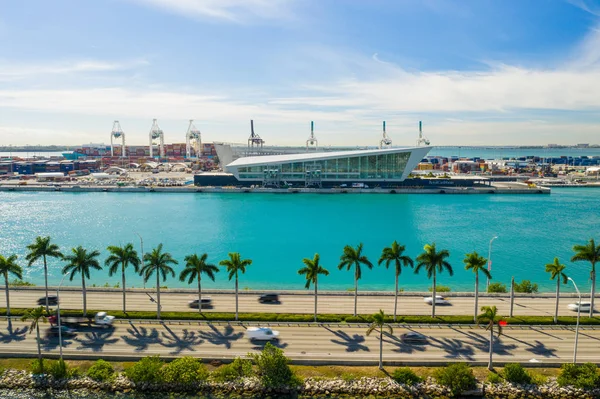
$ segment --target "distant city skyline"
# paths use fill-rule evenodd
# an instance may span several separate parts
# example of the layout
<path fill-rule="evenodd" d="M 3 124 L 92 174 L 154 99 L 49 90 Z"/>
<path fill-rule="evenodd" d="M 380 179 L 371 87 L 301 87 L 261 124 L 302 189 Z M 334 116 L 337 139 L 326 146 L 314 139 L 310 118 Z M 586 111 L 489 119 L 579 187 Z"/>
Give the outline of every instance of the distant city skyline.
<path fill-rule="evenodd" d="M 419 119 L 424 122 L 423 134 L 438 146 L 561 145 L 600 144 L 600 17 L 600 2 L 583 0 L 529 1 L 390 0 L 337 2 L 330 0 L 100 0 L 93 2 L 32 0 L 25 2 L 3 2 L 0 18 L 0 146 L 15 145 L 109 143 L 113 121 L 119 119 L 129 145 L 146 145 L 153 118 L 157 118 L 168 142 L 183 142 L 189 119 L 194 119 L 204 142 L 216 141 L 246 143 L 253 118 L 256 132 L 270 145 L 303 145 L 310 134 L 310 121 L 315 121 L 315 133 L 321 145 L 375 146 L 380 140 L 383 119 L 394 145 L 415 145 Z"/>

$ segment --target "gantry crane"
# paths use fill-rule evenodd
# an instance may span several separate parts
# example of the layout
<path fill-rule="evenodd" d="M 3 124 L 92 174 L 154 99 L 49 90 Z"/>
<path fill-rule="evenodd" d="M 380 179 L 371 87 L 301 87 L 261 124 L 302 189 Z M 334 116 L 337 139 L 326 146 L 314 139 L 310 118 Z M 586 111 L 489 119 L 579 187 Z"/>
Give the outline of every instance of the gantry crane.
<path fill-rule="evenodd" d="M 392 145 L 392 141 L 391 138 L 388 137 L 386 131 L 386 123 L 387 122 L 383 121 L 383 136 L 380 142 L 379 148 L 382 149 L 380 148 L 388 147 Z"/>
<path fill-rule="evenodd" d="M 306 150 L 308 151 L 310 146 L 314 147 L 315 151 L 319 150 L 318 149 L 318 141 L 314 134 L 314 123 L 315 122 L 311 121 L 311 132 L 309 137 L 307 141 L 306 142 Z"/>
<path fill-rule="evenodd" d="M 149 153 L 150 157 L 153 157 L 153 140 L 159 139 L 159 158 L 165 158 L 164 147 L 164 133 L 157 123 L 157 119 L 153 119 L 153 123 L 149 133 Z"/>
<path fill-rule="evenodd" d="M 115 120 L 113 124 L 113 128 L 112 129 L 110 138 L 111 146 L 110 145 L 111 151 L 111 157 L 114 157 L 114 146 L 113 139 L 117 139 L 121 138 L 122 142 L 122 148 L 121 157 L 125 157 L 126 155 L 125 135 L 120 125 L 119 121 Z"/>
<path fill-rule="evenodd" d="M 189 125 L 186 134 L 186 158 L 191 158 L 191 149 L 193 146 L 195 153 L 196 157 L 200 157 L 201 153 L 201 132 L 193 125 L 193 120 L 189 120 Z"/>
<path fill-rule="evenodd" d="M 264 142 L 264 140 L 257 134 L 255 134 L 253 124 L 253 120 L 251 120 L 251 134 L 248 140 L 248 147 L 254 147 L 255 145 L 258 147 L 260 146 L 262 149 Z"/>
<path fill-rule="evenodd" d="M 430 145 L 430 141 L 427 138 L 423 137 L 422 130 L 422 123 L 423 122 L 419 121 L 419 137 L 417 141 L 417 146 L 419 146 L 422 144 L 426 145 L 426 146 Z"/>

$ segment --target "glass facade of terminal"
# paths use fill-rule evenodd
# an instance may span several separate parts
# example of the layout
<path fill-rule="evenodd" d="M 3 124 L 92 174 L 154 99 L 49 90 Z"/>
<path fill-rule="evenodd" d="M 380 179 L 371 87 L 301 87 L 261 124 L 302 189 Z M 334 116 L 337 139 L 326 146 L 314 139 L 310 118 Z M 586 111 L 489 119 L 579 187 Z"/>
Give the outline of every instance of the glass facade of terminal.
<path fill-rule="evenodd" d="M 283 180 L 305 180 L 308 174 L 313 175 L 318 174 L 322 180 L 386 180 L 401 179 L 411 154 L 409 150 L 405 152 L 389 153 L 374 155 L 343 157 L 332 159 L 283 162 L 279 164 L 272 163 L 245 167 L 238 167 L 239 180 L 259 180 L 265 178 L 265 175 L 276 176 Z"/>

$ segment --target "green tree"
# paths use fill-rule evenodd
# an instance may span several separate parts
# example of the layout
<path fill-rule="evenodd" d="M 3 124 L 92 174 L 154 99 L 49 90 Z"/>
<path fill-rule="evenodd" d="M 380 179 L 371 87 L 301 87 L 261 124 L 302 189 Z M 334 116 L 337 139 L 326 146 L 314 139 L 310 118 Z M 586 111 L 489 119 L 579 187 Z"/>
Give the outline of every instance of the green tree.
<path fill-rule="evenodd" d="M 492 355 L 493 355 L 494 325 L 497 324 L 498 330 L 498 336 L 502 335 L 502 328 L 499 322 L 499 316 L 497 313 L 497 306 L 482 306 L 480 310 L 484 313 L 478 315 L 477 320 L 478 324 L 486 324 L 486 330 L 490 330 L 489 353 L 489 359 L 488 368 L 490 371 L 493 370 Z"/>
<path fill-rule="evenodd" d="M 554 319 L 554 323 L 558 322 L 559 296 L 561 279 L 563 284 L 567 284 L 568 276 L 563 272 L 566 267 L 564 264 L 560 264 L 559 260 L 556 256 L 553 263 L 545 265 L 545 271 L 551 274 L 550 279 L 557 281 L 556 294 L 556 301 Z"/>
<path fill-rule="evenodd" d="M 321 274 L 325 276 L 329 275 L 329 271 L 319 265 L 320 259 L 319 253 L 315 254 L 313 259 L 305 258 L 303 259 L 304 267 L 298 270 L 298 275 L 305 275 L 306 281 L 305 288 L 308 289 L 310 288 L 310 284 L 313 283 L 314 287 L 314 321 L 317 322 L 317 307 L 318 285 L 318 275 Z"/>
<path fill-rule="evenodd" d="M 390 334 L 393 334 L 393 329 L 390 325 L 385 322 L 386 316 L 384 312 L 380 309 L 379 313 L 375 313 L 373 316 L 373 321 L 366 332 L 367 337 L 374 331 L 379 331 L 379 364 L 379 369 L 383 369 L 382 350 L 383 352 L 383 329 L 386 328 Z"/>
<path fill-rule="evenodd" d="M 56 244 L 51 243 L 51 238 L 48 236 L 44 237 L 38 236 L 33 243 L 27 246 L 29 252 L 26 256 L 26 260 L 28 261 L 28 266 L 32 266 L 37 261 L 42 258 L 44 267 L 46 302 L 46 312 L 49 312 L 48 291 L 48 276 L 47 259 L 48 257 L 62 259 L 63 255 Z"/>
<path fill-rule="evenodd" d="M 124 246 L 110 246 L 106 249 L 112 254 L 105 260 L 105 266 L 109 267 L 109 277 L 115 274 L 121 269 L 122 279 L 123 312 L 126 313 L 126 280 L 125 273 L 126 269 L 129 265 L 133 266 L 136 273 L 139 273 L 139 269 L 141 262 L 138 254 L 131 243 L 129 243 Z"/>
<path fill-rule="evenodd" d="M 575 255 L 571 258 L 571 262 L 582 261 L 590 262 L 591 268 L 590 277 L 592 281 L 591 296 L 591 304 L 589 316 L 593 318 L 596 281 L 595 267 L 596 263 L 600 262 L 600 244 L 598 247 L 595 243 L 594 239 L 590 239 L 589 242 L 584 245 L 576 245 L 572 248 L 575 253 Z"/>
<path fill-rule="evenodd" d="M 378 263 L 380 265 L 385 261 L 385 267 L 389 269 L 390 263 L 394 262 L 395 268 L 395 287 L 394 310 L 394 314 L 393 318 L 395 322 L 397 318 L 397 305 L 398 293 L 399 277 L 402 270 L 402 266 L 407 267 L 413 267 L 414 263 L 410 257 L 403 254 L 405 250 L 405 246 L 401 245 L 394 241 L 390 247 L 385 247 L 383 250 Z"/>
<path fill-rule="evenodd" d="M 453 277 L 453 270 L 451 265 L 446 260 L 449 256 L 449 251 L 444 249 L 438 252 L 436 248 L 436 243 L 424 245 L 424 252 L 419 255 L 416 259 L 418 263 L 415 269 L 415 273 L 418 273 L 423 267 L 427 272 L 427 277 L 433 280 L 432 289 L 432 317 L 435 317 L 436 289 L 436 279 L 437 273 L 441 273 L 445 269 Z"/>
<path fill-rule="evenodd" d="M 43 375 L 43 363 L 41 349 L 41 342 L 39 326 L 40 321 L 46 322 L 46 318 L 47 314 L 45 311 L 43 306 L 33 309 L 27 310 L 23 316 L 22 315 L 21 321 L 32 320 L 29 329 L 29 333 L 33 332 L 34 328 L 36 330 L 37 338 L 37 344 L 39 364 Z"/>
<path fill-rule="evenodd" d="M 474 252 L 466 254 L 465 258 L 463 261 L 465 264 L 465 270 L 472 270 L 475 275 L 475 297 L 474 318 L 474 322 L 478 321 L 477 320 L 478 303 L 479 285 L 479 272 L 489 279 L 491 279 L 491 273 L 484 267 L 487 263 L 487 259 L 482 257 L 475 251 Z"/>
<path fill-rule="evenodd" d="M 354 302 L 354 315 L 356 318 L 357 312 L 358 281 L 360 280 L 362 275 L 361 268 L 361 263 L 370 269 L 374 268 L 371 262 L 366 256 L 362 254 L 363 245 L 361 242 L 357 247 L 357 248 L 347 245 L 344 248 L 343 254 L 340 258 L 340 262 L 338 266 L 339 271 L 345 268 L 349 271 L 354 266 L 355 289 Z"/>
<path fill-rule="evenodd" d="M 174 265 L 179 263 L 172 257 L 170 253 L 162 251 L 163 247 L 162 243 L 161 243 L 149 253 L 144 254 L 144 264 L 140 271 L 140 274 L 146 283 L 155 272 L 156 276 L 156 284 L 157 296 L 156 300 L 157 304 L 157 318 L 160 319 L 160 313 L 161 309 L 160 300 L 160 280 L 161 276 L 163 283 L 169 274 L 173 277 L 176 275 L 173 269 L 170 265 Z"/>
<path fill-rule="evenodd" d="M 245 275 L 246 267 L 252 264 L 252 259 L 241 259 L 240 253 L 234 252 L 236 253 L 228 253 L 229 259 L 226 259 L 219 262 L 220 265 L 226 267 L 227 272 L 229 273 L 228 277 L 230 282 L 234 276 L 235 278 L 235 297 L 236 305 L 235 320 L 238 321 L 238 274 L 241 273 Z"/>
<path fill-rule="evenodd" d="M 62 269 L 62 274 L 70 273 L 69 278 L 71 282 L 77 273 L 81 274 L 82 282 L 83 306 L 83 317 L 87 316 L 86 287 L 85 281 L 90 278 L 90 269 L 100 270 L 102 269 L 97 258 L 101 254 L 96 250 L 89 252 L 81 246 L 76 247 L 78 248 L 72 248 L 71 254 L 64 257 L 64 260 L 68 262 L 66 266 Z"/>
<path fill-rule="evenodd" d="M 9 273 L 13 275 L 19 279 L 22 279 L 22 268 L 16 263 L 17 255 L 12 255 L 6 258 L 0 254 L 0 273 L 4 276 L 5 282 L 6 301 L 7 317 L 10 317 L 10 310 L 9 289 L 9 281 L 8 279 Z M 8 320 L 10 324 L 10 318 Z"/>
<path fill-rule="evenodd" d="M 212 264 L 206 263 L 208 255 L 205 253 L 200 256 L 196 254 L 185 256 L 186 267 L 181 272 L 179 278 L 181 282 L 185 282 L 186 278 L 188 280 L 188 284 L 192 284 L 196 279 L 198 284 L 198 307 L 200 314 L 202 311 L 202 288 L 201 286 L 202 274 L 206 274 L 212 281 L 215 281 L 215 273 L 219 271 L 218 267 Z"/>

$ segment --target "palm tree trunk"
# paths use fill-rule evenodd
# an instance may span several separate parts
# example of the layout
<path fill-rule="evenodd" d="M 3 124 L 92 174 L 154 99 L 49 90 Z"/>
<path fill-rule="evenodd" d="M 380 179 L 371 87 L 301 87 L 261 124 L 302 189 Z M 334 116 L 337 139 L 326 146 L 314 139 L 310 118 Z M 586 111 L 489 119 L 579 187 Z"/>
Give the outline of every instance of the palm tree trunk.
<path fill-rule="evenodd" d="M 557 320 L 559 305 L 559 299 L 560 281 L 560 275 L 558 275 L 557 277 L 557 281 L 556 300 L 555 310 L 554 319 L 554 323 L 556 324 L 558 320 Z"/>
<path fill-rule="evenodd" d="M 6 272 L 4 276 L 5 277 L 5 281 L 6 299 L 7 317 L 10 317 L 10 311 L 9 292 L 9 288 L 8 275 Z M 10 318 L 8 321 L 9 321 L 10 324 Z"/>
<path fill-rule="evenodd" d="M 237 273 L 236 271 L 235 288 L 235 297 L 236 307 L 235 320 L 238 321 L 238 278 Z"/>
<path fill-rule="evenodd" d="M 156 274 L 157 278 L 156 276 L 157 282 L 156 280 L 157 294 L 157 317 L 160 321 L 161 316 L 160 313 L 161 310 L 160 307 L 160 289 L 159 270 L 157 267 Z"/>
<path fill-rule="evenodd" d="M 43 363 L 41 349 L 41 342 L 39 327 L 39 319 L 36 324 L 37 341 L 38 353 L 38 358 L 40 363 L 40 367 L 43 375 Z"/>
<path fill-rule="evenodd" d="M 489 357 L 488 370 L 490 370 L 490 372 L 493 368 L 492 365 L 493 345 L 493 321 L 492 319 L 492 324 L 490 328 L 490 338 L 489 353 Z"/>
<path fill-rule="evenodd" d="M 314 285 L 315 289 L 314 296 L 315 294 L 314 305 L 314 321 L 317 322 L 317 296 L 318 298 L 317 289 L 317 280 L 315 280 L 315 284 Z"/>
<path fill-rule="evenodd" d="M 44 268 L 45 284 L 45 292 L 46 296 L 45 300 L 46 308 L 46 312 L 49 313 L 49 309 L 48 290 L 48 277 L 47 264 L 46 257 L 47 256 L 43 255 Z"/>
<path fill-rule="evenodd" d="M 379 365 L 379 369 L 383 369 L 382 354 L 382 335 L 383 327 L 381 327 L 380 330 L 380 348 Z"/>
<path fill-rule="evenodd" d="M 589 317 L 593 317 L 594 310 L 595 288 L 596 284 L 595 273 L 595 265 L 596 264 L 592 263 L 592 268 L 591 277 L 592 281 L 591 296 L 591 305 L 590 310 Z"/>
<path fill-rule="evenodd" d="M 436 275 L 435 270 L 434 268 L 433 277 L 433 283 L 432 288 L 433 286 L 432 293 L 432 318 L 436 317 L 435 316 L 436 295 Z"/>
<path fill-rule="evenodd" d="M 86 317 L 87 315 L 86 293 L 85 276 L 82 272 L 82 285 L 83 303 L 83 317 Z"/>
<path fill-rule="evenodd" d="M 478 288 L 479 284 L 478 277 L 478 272 L 476 272 L 475 287 L 475 295 L 474 318 L 474 323 L 477 323 L 477 319 L 478 303 Z"/>
<path fill-rule="evenodd" d="M 357 302 L 358 284 L 358 280 L 357 271 L 355 268 L 355 289 L 354 308 L 354 317 L 358 316 L 357 315 Z"/>
<path fill-rule="evenodd" d="M 199 313 L 202 313 L 202 304 L 201 297 L 202 299 L 201 292 L 201 280 L 200 271 L 198 274 L 198 288 L 199 298 L 198 296 L 199 303 L 198 310 L 199 308 Z"/>
<path fill-rule="evenodd" d="M 123 263 L 122 268 L 122 274 L 123 302 L 123 313 L 126 313 L 126 283 L 125 270 L 125 266 Z"/>
<path fill-rule="evenodd" d="M 394 312 L 394 322 L 396 322 L 397 318 L 397 309 L 398 291 L 398 281 L 399 277 L 398 273 L 396 273 L 395 289 L 395 293 Z"/>

